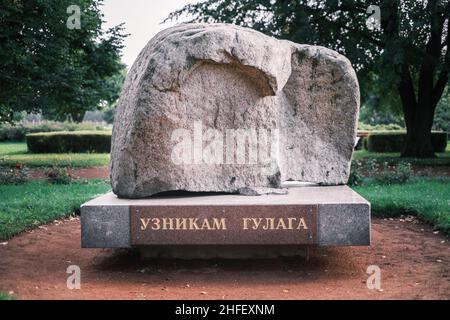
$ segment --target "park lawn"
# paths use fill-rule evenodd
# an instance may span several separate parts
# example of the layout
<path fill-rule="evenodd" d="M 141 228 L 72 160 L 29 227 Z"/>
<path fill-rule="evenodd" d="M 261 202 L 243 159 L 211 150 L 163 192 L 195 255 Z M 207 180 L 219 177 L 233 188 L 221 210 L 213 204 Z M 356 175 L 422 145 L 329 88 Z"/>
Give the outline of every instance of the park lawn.
<path fill-rule="evenodd" d="M 396 164 L 400 162 L 407 162 L 413 165 L 422 166 L 450 166 L 450 144 L 448 144 L 445 152 L 441 153 L 436 153 L 437 157 L 435 158 L 420 159 L 416 158 L 400 158 L 400 153 L 384 153 L 370 152 L 366 150 L 358 150 L 353 152 L 352 160 L 362 160 L 375 159 L 379 162 L 386 162 L 390 165 Z"/>
<path fill-rule="evenodd" d="M 18 185 L 0 185 L 0 240 L 5 240 L 20 232 L 37 226 L 72 214 L 78 211 L 81 204 L 94 197 L 110 190 L 110 185 L 108 180 L 83 180 L 64 185 L 49 184 L 48 182 L 40 180 L 37 180 Z"/>
<path fill-rule="evenodd" d="M 10 295 L 9 294 L 0 292 L 0 300 L 15 300 L 13 299 L 15 298 Z"/>
<path fill-rule="evenodd" d="M 63 167 L 84 168 L 106 166 L 109 162 L 109 153 L 59 153 L 40 154 L 28 153 L 27 146 L 25 142 L 0 142 L 0 166 L 14 166 L 18 163 L 25 165 L 27 167 L 47 167 L 55 165 Z"/>
<path fill-rule="evenodd" d="M 373 216 L 386 217 L 394 217 L 402 215 L 412 215 L 416 216 L 437 228 L 450 234 L 450 178 L 446 177 L 425 178 L 423 177 L 415 177 L 405 184 L 394 184 L 390 185 L 382 184 L 373 181 L 369 181 L 361 186 L 357 186 L 351 187 L 370 202 Z"/>

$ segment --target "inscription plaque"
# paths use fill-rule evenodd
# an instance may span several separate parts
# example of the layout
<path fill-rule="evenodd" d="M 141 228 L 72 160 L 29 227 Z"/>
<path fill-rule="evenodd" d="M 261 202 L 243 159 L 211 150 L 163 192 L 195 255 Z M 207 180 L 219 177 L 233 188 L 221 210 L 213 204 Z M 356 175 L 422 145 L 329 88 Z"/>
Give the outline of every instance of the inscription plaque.
<path fill-rule="evenodd" d="M 318 243 L 317 234 L 317 219 L 318 205 L 259 205 L 233 206 L 130 206 L 131 234 L 131 245 L 212 244 L 270 244 L 274 245 L 285 244 L 314 244 Z"/>

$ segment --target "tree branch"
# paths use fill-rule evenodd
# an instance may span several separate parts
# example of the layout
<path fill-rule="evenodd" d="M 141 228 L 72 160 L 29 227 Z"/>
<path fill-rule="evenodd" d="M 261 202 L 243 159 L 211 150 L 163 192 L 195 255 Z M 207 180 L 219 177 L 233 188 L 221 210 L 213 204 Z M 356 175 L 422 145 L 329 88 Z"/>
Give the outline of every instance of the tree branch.
<path fill-rule="evenodd" d="M 450 64 L 450 32 L 447 32 L 447 38 L 445 44 L 446 42 L 447 47 L 446 54 L 444 58 L 443 68 L 442 69 L 440 73 L 437 81 L 434 87 L 433 92 L 433 99 L 434 107 L 436 106 L 440 99 L 442 95 L 449 80 Z"/>
<path fill-rule="evenodd" d="M 414 87 L 409 67 L 406 63 L 402 65 L 401 75 L 401 79 L 399 85 L 399 92 L 402 103 L 403 112 L 406 126 L 408 131 L 413 126 L 415 119 L 415 115 L 417 107 L 417 102 L 415 94 Z"/>

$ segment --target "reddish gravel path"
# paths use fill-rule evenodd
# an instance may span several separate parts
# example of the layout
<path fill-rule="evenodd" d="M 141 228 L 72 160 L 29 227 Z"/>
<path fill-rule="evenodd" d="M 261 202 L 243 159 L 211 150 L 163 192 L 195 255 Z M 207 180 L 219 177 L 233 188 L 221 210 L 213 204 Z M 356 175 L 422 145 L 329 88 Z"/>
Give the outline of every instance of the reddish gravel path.
<path fill-rule="evenodd" d="M 109 167 L 94 167 L 92 168 L 82 168 L 68 169 L 68 171 L 72 177 L 76 178 L 91 179 L 109 179 Z M 44 179 L 45 177 L 44 170 L 40 169 L 29 169 L 29 175 L 31 179 Z"/>
<path fill-rule="evenodd" d="M 18 299 L 435 299 L 450 299 L 450 246 L 447 237 L 434 233 L 430 227 L 417 222 L 373 219 L 373 243 L 372 247 L 327 248 L 313 249 L 309 263 L 303 259 L 243 260 L 195 260 L 191 261 L 171 260 L 154 260 L 143 262 L 127 251 L 99 249 L 80 249 L 80 231 L 78 218 L 54 223 L 14 237 L 6 244 L 0 244 L 0 292 L 12 292 Z M 366 267 L 375 264 L 382 269 L 382 291 L 370 290 L 366 287 Z M 66 267 L 73 264 L 80 265 L 82 290 L 70 290 L 66 288 Z"/>

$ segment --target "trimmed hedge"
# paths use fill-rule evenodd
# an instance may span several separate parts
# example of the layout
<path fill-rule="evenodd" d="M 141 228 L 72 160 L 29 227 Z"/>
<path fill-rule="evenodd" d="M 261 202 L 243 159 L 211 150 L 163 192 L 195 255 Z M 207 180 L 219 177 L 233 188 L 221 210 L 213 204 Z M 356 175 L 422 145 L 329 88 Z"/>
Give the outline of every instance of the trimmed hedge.
<path fill-rule="evenodd" d="M 359 137 L 358 143 L 357 144 L 355 148 L 355 150 L 360 150 L 367 149 L 367 137 Z"/>
<path fill-rule="evenodd" d="M 390 131 L 404 131 L 405 129 L 406 128 L 396 124 L 380 124 L 374 125 L 366 124 L 362 122 L 358 122 L 358 131 L 368 131 L 370 132 L 375 131 L 379 132 Z"/>
<path fill-rule="evenodd" d="M 367 147 L 368 151 L 373 152 L 401 152 L 406 142 L 406 132 L 402 131 L 393 132 L 389 132 L 373 132 L 368 136 L 367 141 Z M 445 152 L 447 144 L 447 132 L 438 132 L 434 131 L 431 135 L 431 142 L 435 152 Z"/>
<path fill-rule="evenodd" d="M 19 123 L 15 125 L 6 124 L 0 125 L 0 141 L 25 141 L 26 134 L 33 133 L 51 132 L 62 131 L 74 131 L 97 130 L 102 130 L 102 128 L 98 126 L 91 124 L 82 123 L 64 122 L 47 121 L 40 124 L 23 123 Z"/>
<path fill-rule="evenodd" d="M 76 131 L 70 132 L 66 131 L 64 132 L 34 133 L 26 135 L 26 139 L 28 150 L 33 153 L 84 153 L 88 152 L 105 153 L 109 153 L 111 146 L 111 131 Z"/>

